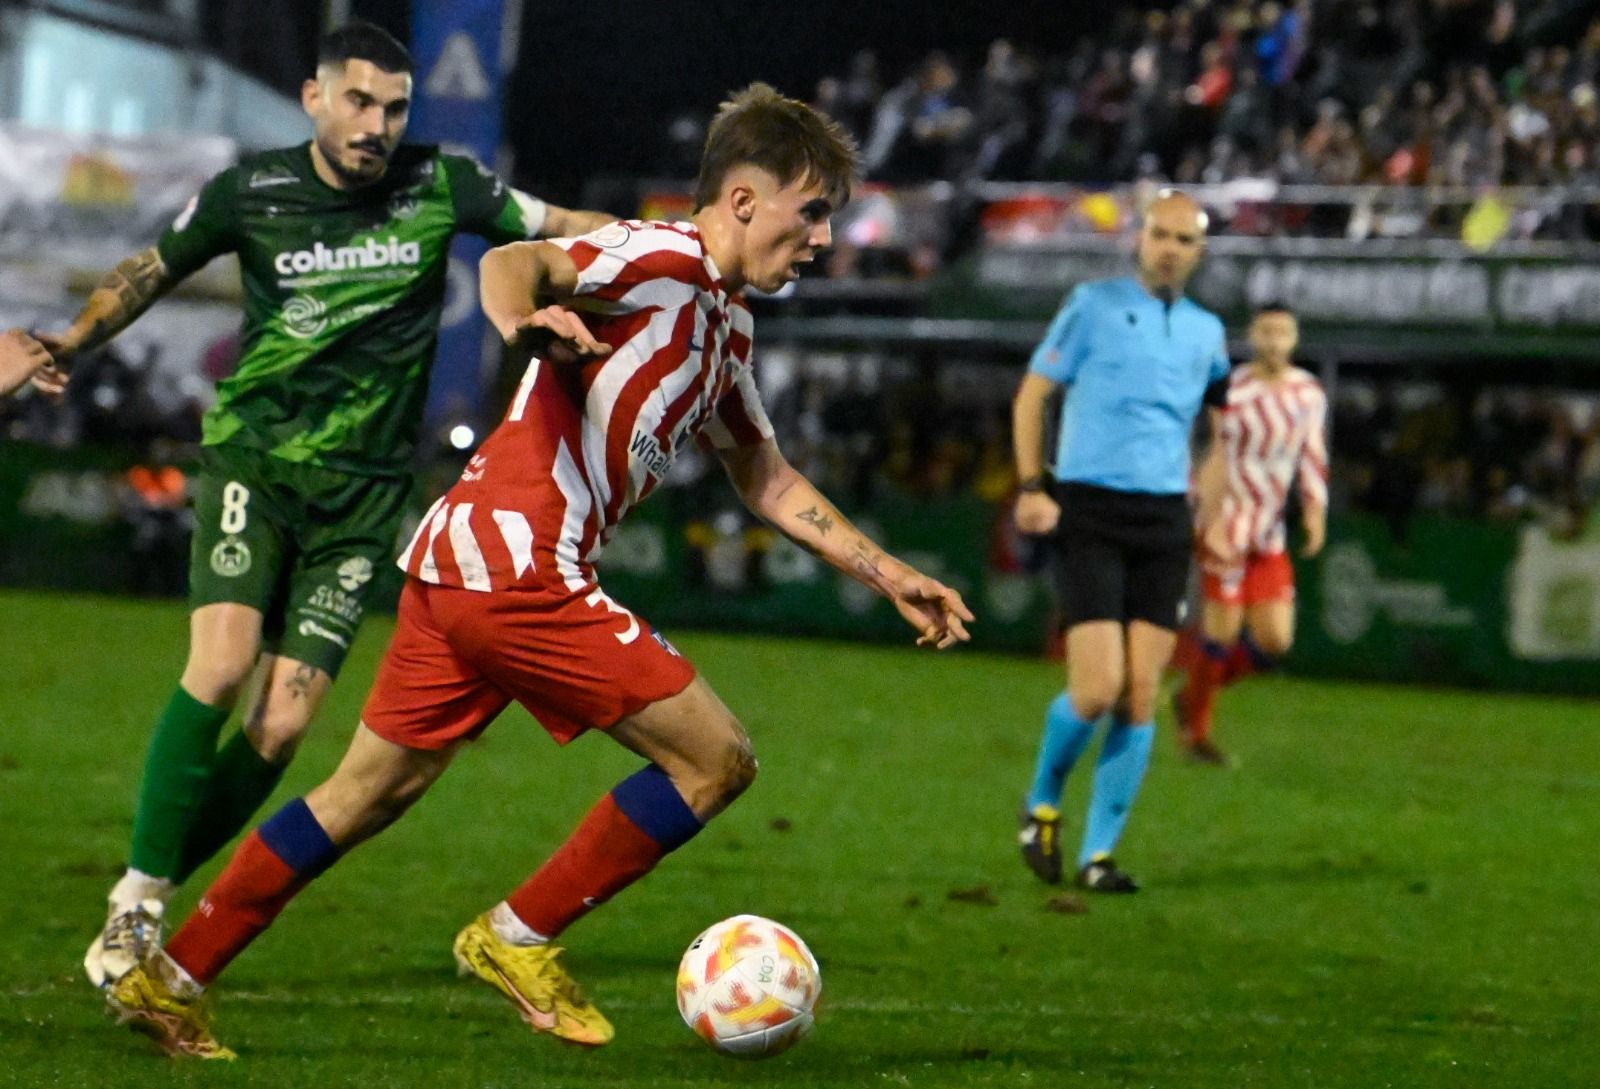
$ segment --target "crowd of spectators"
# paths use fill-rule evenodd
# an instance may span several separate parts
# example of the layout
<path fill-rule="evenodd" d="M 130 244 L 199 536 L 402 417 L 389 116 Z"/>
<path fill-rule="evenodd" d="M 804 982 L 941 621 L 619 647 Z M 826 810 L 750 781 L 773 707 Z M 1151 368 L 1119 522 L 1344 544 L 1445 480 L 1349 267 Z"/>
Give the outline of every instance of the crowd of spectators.
<path fill-rule="evenodd" d="M 1341 382 L 1333 413 L 1334 455 L 1331 461 L 1331 491 L 1336 509 L 1365 511 L 1383 517 L 1397 540 L 1405 540 L 1407 526 L 1416 515 L 1441 515 L 1502 522 L 1537 521 L 1558 537 L 1576 537 L 1590 531 L 1590 514 L 1600 493 L 1600 398 L 1592 392 L 1536 390 L 1503 386 L 1388 381 Z"/>
<path fill-rule="evenodd" d="M 931 52 L 908 74 L 885 72 L 872 52 L 856 53 L 847 71 L 820 79 L 813 99 L 853 131 L 862 144 L 868 177 L 896 185 L 928 180 L 1060 180 L 1101 184 L 1147 179 L 1194 185 L 1249 177 L 1312 184 L 1582 185 L 1600 183 L 1600 19 L 1583 29 L 1582 8 L 1575 0 L 1184 0 L 1167 8 L 1122 14 L 1101 38 L 1085 38 L 1066 54 L 1043 55 L 999 39 L 968 66 L 953 54 Z"/>

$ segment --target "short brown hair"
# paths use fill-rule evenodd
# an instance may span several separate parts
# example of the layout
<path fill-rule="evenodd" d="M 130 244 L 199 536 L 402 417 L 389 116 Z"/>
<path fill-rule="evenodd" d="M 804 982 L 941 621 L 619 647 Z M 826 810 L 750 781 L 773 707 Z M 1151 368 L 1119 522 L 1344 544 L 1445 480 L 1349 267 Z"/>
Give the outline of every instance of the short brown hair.
<path fill-rule="evenodd" d="M 694 198 L 696 211 L 716 202 L 727 173 L 739 165 L 750 164 L 769 172 L 781 185 L 822 183 L 826 197 L 837 210 L 847 201 L 859 167 L 858 150 L 850 135 L 835 121 L 801 101 L 785 97 L 765 83 L 756 82 L 735 93 L 721 105 L 707 132 Z"/>

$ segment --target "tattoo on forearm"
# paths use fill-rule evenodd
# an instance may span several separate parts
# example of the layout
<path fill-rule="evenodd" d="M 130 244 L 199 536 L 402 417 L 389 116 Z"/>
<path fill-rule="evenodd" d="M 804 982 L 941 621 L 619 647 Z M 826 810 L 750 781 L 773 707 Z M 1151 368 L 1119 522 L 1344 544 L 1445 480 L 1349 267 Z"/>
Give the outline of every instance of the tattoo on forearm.
<path fill-rule="evenodd" d="M 154 299 L 164 285 L 165 279 L 165 268 L 157 250 L 150 248 L 126 259 L 117 266 L 101 285 L 114 291 L 125 308 L 131 309 L 143 306 Z"/>
<path fill-rule="evenodd" d="M 863 540 L 856 543 L 851 560 L 853 565 L 861 574 L 877 578 L 882 578 L 880 564 L 883 554 L 874 548 L 869 542 Z"/>
<path fill-rule="evenodd" d="M 798 519 L 814 526 L 821 536 L 826 536 L 834 524 L 830 516 L 814 506 L 797 514 Z"/>
<path fill-rule="evenodd" d="M 157 250 L 153 247 L 124 259 L 96 285 L 94 295 L 110 294 L 113 298 L 108 306 L 104 303 L 94 308 L 96 312 L 84 341 L 86 347 L 94 346 L 118 332 L 146 309 L 168 286 L 166 269 Z"/>
<path fill-rule="evenodd" d="M 309 699 L 313 682 L 317 671 L 314 667 L 308 664 L 300 664 L 285 683 L 292 699 Z"/>

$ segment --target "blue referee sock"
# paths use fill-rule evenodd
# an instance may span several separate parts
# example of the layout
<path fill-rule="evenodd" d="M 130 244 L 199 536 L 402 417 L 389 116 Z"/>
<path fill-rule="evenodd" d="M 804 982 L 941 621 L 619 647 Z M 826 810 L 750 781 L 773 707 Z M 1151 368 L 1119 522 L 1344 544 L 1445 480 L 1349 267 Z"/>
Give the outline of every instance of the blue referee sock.
<path fill-rule="evenodd" d="M 1030 810 L 1039 805 L 1059 806 L 1066 777 L 1085 748 L 1094 728 L 1094 723 L 1081 720 L 1072 706 L 1069 694 L 1064 691 L 1048 705 L 1032 786 L 1025 801 Z"/>
<path fill-rule="evenodd" d="M 1130 724 L 1115 718 L 1107 733 L 1095 771 L 1086 827 L 1078 862 L 1079 869 L 1095 859 L 1113 852 L 1126 824 L 1128 815 L 1148 767 L 1155 732 L 1153 722 Z"/>

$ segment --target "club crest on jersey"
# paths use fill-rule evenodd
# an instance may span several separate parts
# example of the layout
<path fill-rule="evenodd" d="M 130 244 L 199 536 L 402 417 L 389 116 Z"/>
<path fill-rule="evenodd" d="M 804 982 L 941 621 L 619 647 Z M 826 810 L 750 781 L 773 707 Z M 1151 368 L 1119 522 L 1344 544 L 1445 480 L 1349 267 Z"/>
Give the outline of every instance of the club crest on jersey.
<path fill-rule="evenodd" d="M 252 563 L 251 551 L 246 543 L 238 537 L 230 535 L 215 545 L 210 555 L 209 562 L 212 571 L 219 576 L 229 578 L 241 577 L 250 570 Z"/>
<path fill-rule="evenodd" d="M 631 229 L 626 225 L 620 222 L 607 225 L 586 236 L 586 240 L 593 244 L 602 248 L 618 248 L 627 243 L 631 236 Z"/>
<path fill-rule="evenodd" d="M 337 575 L 340 585 L 348 592 L 354 592 L 369 581 L 372 577 L 374 568 L 370 559 L 364 556 L 355 556 L 347 559 L 337 568 Z"/>
<path fill-rule="evenodd" d="M 417 196 L 414 192 L 408 190 L 395 193 L 390 199 L 388 209 L 391 217 L 403 220 L 408 220 L 414 217 L 420 209 L 420 203 Z"/>

